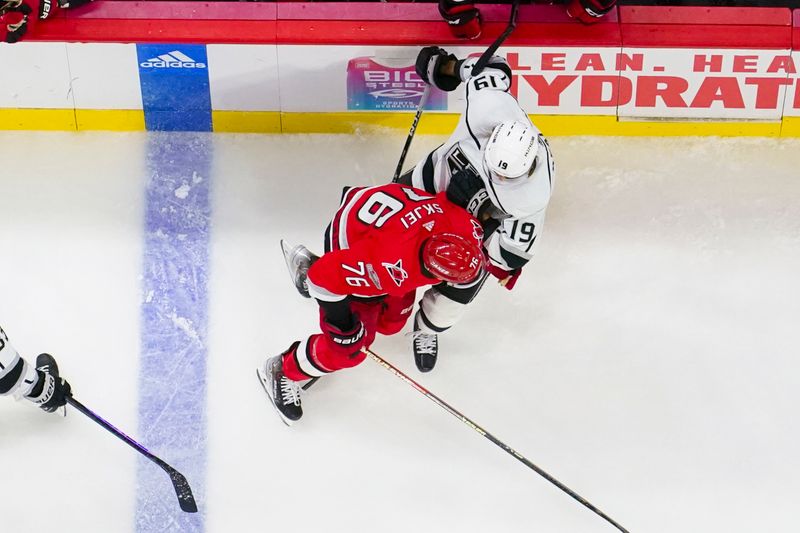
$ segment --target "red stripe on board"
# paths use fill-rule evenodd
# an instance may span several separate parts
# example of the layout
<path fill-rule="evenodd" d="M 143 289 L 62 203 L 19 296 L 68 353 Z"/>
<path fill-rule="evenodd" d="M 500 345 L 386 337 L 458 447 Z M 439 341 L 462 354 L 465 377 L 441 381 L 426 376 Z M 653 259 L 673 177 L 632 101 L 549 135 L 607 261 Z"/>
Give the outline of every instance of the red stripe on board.
<path fill-rule="evenodd" d="M 470 41 L 454 38 L 446 25 L 439 22 L 418 22 L 411 24 L 403 22 L 349 21 L 313 21 L 305 20 L 289 21 L 281 20 L 278 24 L 277 42 L 281 44 L 396 45 L 415 45 L 436 43 L 441 45 L 488 46 L 508 27 L 506 23 L 484 23 L 482 37 Z M 504 43 L 504 46 L 588 46 L 620 46 L 619 26 L 613 23 L 584 26 L 574 22 L 561 24 L 520 24 Z"/>
<path fill-rule="evenodd" d="M 696 47 L 719 48 L 776 49 L 789 49 L 791 45 L 791 28 L 775 26 L 721 26 L 684 25 L 629 24 L 621 23 L 621 30 L 623 47 Z"/>
<path fill-rule="evenodd" d="M 60 19 L 56 18 L 37 25 L 26 35 L 26 40 L 69 42 L 86 42 L 145 43 L 150 42 L 165 43 L 221 43 L 244 44 L 275 44 L 276 21 L 239 21 L 233 26 L 209 20 L 179 20 L 167 22 L 163 20 L 78 19 Z"/>
<path fill-rule="evenodd" d="M 621 36 L 619 24 L 609 21 L 586 26 L 570 19 L 563 23 L 524 24 L 518 26 L 505 43 L 506 46 L 518 45 L 531 46 L 574 46 L 621 47 Z"/>
<path fill-rule="evenodd" d="M 27 35 L 27 40 L 70 42 L 161 42 L 217 44 L 230 43 L 273 44 L 392 45 L 427 45 L 425 44 L 487 46 L 506 29 L 506 23 L 485 23 L 482 37 L 468 42 L 452 36 L 447 25 L 441 22 L 323 21 L 279 21 L 267 20 L 224 22 L 212 20 L 176 20 L 57 18 L 36 25 Z M 618 24 L 602 23 L 586 27 L 573 22 L 560 24 L 520 24 L 505 42 L 506 46 L 620 46 L 620 33 Z"/>
<path fill-rule="evenodd" d="M 439 19 L 435 4 L 343 3 L 153 2 L 143 1 L 125 2 L 100 0 L 76 10 L 60 12 L 61 16 L 33 26 L 27 38 L 33 40 L 100 42 L 137 42 L 276 43 L 334 44 L 389 45 L 416 45 L 429 44 L 486 46 L 505 29 L 510 7 L 506 5 L 481 6 L 485 21 L 483 37 L 474 41 L 464 41 L 452 37 L 446 24 Z M 597 24 L 585 26 L 568 19 L 562 6 L 521 6 L 518 27 L 505 44 L 512 46 L 619 46 L 622 41 L 627 46 L 764 48 L 790 48 L 793 39 L 800 47 L 800 22 L 793 28 L 789 10 L 782 8 L 735 8 L 622 6 L 618 12 L 623 24 L 615 24 L 616 11 L 611 13 Z M 351 19 L 370 12 L 377 18 Z M 326 15 L 338 20 L 308 20 Z M 409 21 L 399 17 L 416 17 L 424 19 Z M 287 17 L 275 25 L 274 17 Z M 800 21 L 800 16 L 797 12 L 793 19 Z"/>
<path fill-rule="evenodd" d="M 463 40 L 454 38 L 446 25 L 439 22 L 379 22 L 367 20 L 363 21 L 291 20 L 281 20 L 277 28 L 277 42 L 282 44 L 396 45 L 441 44 L 465 44 Z M 498 31 L 492 26 L 500 26 L 496 23 L 486 23 L 484 27 L 484 36 L 468 43 L 472 45 L 481 45 L 490 43 L 493 39 L 492 35 L 498 35 L 502 30 Z"/>
<path fill-rule="evenodd" d="M 796 50 L 800 49 L 800 10 L 794 10 L 793 13 L 793 30 L 792 49 Z"/>
<path fill-rule="evenodd" d="M 391 3 L 379 2 L 371 3 L 349 2 L 213 2 L 157 1 L 132 1 L 96 0 L 89 4 L 72 10 L 58 11 L 59 15 L 71 18 L 152 19 L 261 20 L 281 19 L 290 20 L 362 20 L 385 21 L 432 21 L 443 22 L 436 3 Z M 563 22 L 569 19 L 563 6 L 545 6 L 530 5 L 519 7 L 518 22 Z M 484 22 L 499 22 L 508 21 L 510 14 L 510 5 L 489 4 L 479 6 Z M 616 20 L 611 13 L 605 18 L 612 21 Z"/>
<path fill-rule="evenodd" d="M 291 44 L 414 45 L 428 44 L 486 46 L 505 30 L 510 12 L 510 5 L 481 5 L 484 22 L 482 38 L 467 42 L 453 37 L 446 23 L 441 18 L 435 3 L 308 3 L 125 1 L 98 0 L 81 8 L 59 11 L 57 17 L 33 26 L 25 39 L 72 42 L 140 42 L 237 43 L 269 44 L 277 42 Z M 506 45 L 573 46 L 619 46 L 621 37 L 614 10 L 596 25 L 585 26 L 570 19 L 561 5 L 529 5 L 520 7 L 517 28 L 507 41 Z"/>
<path fill-rule="evenodd" d="M 277 4 L 277 17 L 282 20 L 347 20 L 362 21 L 366 20 L 379 21 L 442 21 L 437 3 L 392 3 L 378 2 L 372 3 L 352 2 L 322 2 L 318 3 L 290 2 Z"/>
<path fill-rule="evenodd" d="M 791 26 L 791 11 L 787 8 L 754 8 L 675 6 L 670 7 L 656 6 L 619 6 L 619 13 L 620 19 L 623 24 L 654 24 L 667 25 L 671 24 L 690 25 L 729 25 L 733 26 L 752 25 L 759 26 L 766 25 Z"/>
<path fill-rule="evenodd" d="M 175 19 L 240 20 L 274 20 L 277 15 L 277 4 L 272 2 L 247 2 L 237 3 L 219 2 L 123 1 L 109 1 L 97 0 L 84 6 L 69 10 L 59 10 L 59 13 L 65 13 L 67 18 L 96 19 Z"/>
<path fill-rule="evenodd" d="M 622 42 L 624 46 L 665 47 L 749 48 L 754 49 L 788 49 L 791 45 L 791 12 L 786 8 L 738 8 L 621 6 L 619 10 L 621 25 Z"/>
<path fill-rule="evenodd" d="M 282 20 L 351 20 L 360 21 L 369 20 L 378 22 L 383 21 L 391 22 L 398 21 L 428 21 L 443 22 L 436 3 L 396 3 L 376 2 L 372 3 L 350 2 L 312 2 L 286 3 L 277 3 L 277 19 Z M 530 22 L 543 23 L 571 21 L 563 5 L 526 5 L 519 8 L 517 19 L 519 23 Z M 479 8 L 483 22 L 509 22 L 511 6 L 500 4 L 481 4 Z M 612 10 L 603 20 L 609 22 L 617 22 L 616 10 Z"/>

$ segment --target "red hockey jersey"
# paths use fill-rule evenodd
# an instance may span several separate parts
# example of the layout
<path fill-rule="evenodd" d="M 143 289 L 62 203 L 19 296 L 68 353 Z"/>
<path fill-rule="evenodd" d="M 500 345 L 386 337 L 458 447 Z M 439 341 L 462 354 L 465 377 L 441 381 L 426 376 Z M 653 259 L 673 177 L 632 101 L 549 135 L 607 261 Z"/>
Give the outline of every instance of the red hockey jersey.
<path fill-rule="evenodd" d="M 463 209 L 448 201 L 444 192 L 434 195 L 399 183 L 371 187 L 356 187 L 346 190 L 337 213 L 326 231 L 326 253 L 312 265 L 308 273 L 309 295 L 321 301 L 334 302 L 342 300 L 348 296 L 372 297 L 390 294 L 399 296 L 419 287 L 442 282 L 423 270 L 421 263 L 421 247 L 426 239 L 437 233 L 454 233 L 481 243 L 483 234 L 480 224 Z"/>

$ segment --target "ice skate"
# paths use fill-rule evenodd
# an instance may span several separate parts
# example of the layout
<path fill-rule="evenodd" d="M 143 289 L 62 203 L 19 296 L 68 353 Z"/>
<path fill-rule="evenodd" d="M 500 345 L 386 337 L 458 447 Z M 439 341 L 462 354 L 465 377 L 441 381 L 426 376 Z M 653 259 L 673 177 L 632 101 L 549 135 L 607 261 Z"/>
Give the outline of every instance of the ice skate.
<path fill-rule="evenodd" d="M 438 350 L 438 336 L 435 334 L 430 334 L 420 330 L 416 318 L 414 324 L 414 330 L 412 334 L 412 341 L 415 363 L 420 372 L 429 372 L 434 368 L 437 360 Z"/>
<path fill-rule="evenodd" d="M 283 240 L 281 240 L 281 247 L 291 279 L 299 293 L 306 298 L 310 298 L 307 283 L 307 276 L 308 270 L 315 260 L 319 258 L 302 245 L 291 246 Z"/>
<path fill-rule="evenodd" d="M 283 354 L 268 359 L 262 368 L 257 369 L 257 375 L 271 402 L 286 425 L 290 426 L 302 417 L 302 410 L 300 397 L 301 391 L 300 384 L 287 378 L 283 372 L 282 358 Z"/>

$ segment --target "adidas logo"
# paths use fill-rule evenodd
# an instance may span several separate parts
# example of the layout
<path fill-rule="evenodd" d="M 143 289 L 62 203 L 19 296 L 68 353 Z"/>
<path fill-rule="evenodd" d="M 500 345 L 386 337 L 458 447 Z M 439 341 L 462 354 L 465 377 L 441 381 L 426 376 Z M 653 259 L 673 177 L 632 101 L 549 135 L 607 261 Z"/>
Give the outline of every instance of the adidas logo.
<path fill-rule="evenodd" d="M 423 226 L 427 231 L 431 232 L 435 224 L 435 222 L 434 221 L 430 221 L 428 222 L 423 224 Z"/>
<path fill-rule="evenodd" d="M 140 63 L 140 66 L 144 68 L 180 68 L 199 69 L 206 68 L 206 64 L 201 62 L 197 62 L 190 57 L 176 50 L 165 54 L 159 55 L 159 56 Z"/>

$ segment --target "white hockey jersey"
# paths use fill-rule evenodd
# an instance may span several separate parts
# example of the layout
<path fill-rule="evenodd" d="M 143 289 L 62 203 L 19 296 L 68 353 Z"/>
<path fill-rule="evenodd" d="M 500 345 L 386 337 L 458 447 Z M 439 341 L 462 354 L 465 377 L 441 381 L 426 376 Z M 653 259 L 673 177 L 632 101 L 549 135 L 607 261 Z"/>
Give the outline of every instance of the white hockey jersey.
<path fill-rule="evenodd" d="M 546 209 L 552 192 L 555 173 L 553 158 L 546 140 L 539 134 L 536 169 L 529 178 L 502 182 L 492 180 L 484 165 L 483 158 L 486 143 L 495 127 L 505 121 L 518 121 L 530 124 L 530 120 L 509 91 L 512 82 L 507 73 L 496 65 L 501 58 L 495 57 L 480 74 L 471 77 L 471 70 L 477 58 L 466 59 L 458 72 L 465 85 L 466 107 L 455 130 L 448 140 L 416 165 L 412 174 L 412 185 L 432 193 L 447 191 L 453 172 L 469 167 L 482 178 L 492 204 L 502 212 L 494 214 L 499 224 L 496 230 L 487 236 L 485 245 L 492 263 L 506 271 L 520 268 L 532 258 L 535 244 L 544 223 Z M 531 124 L 535 133 L 541 132 Z"/>

